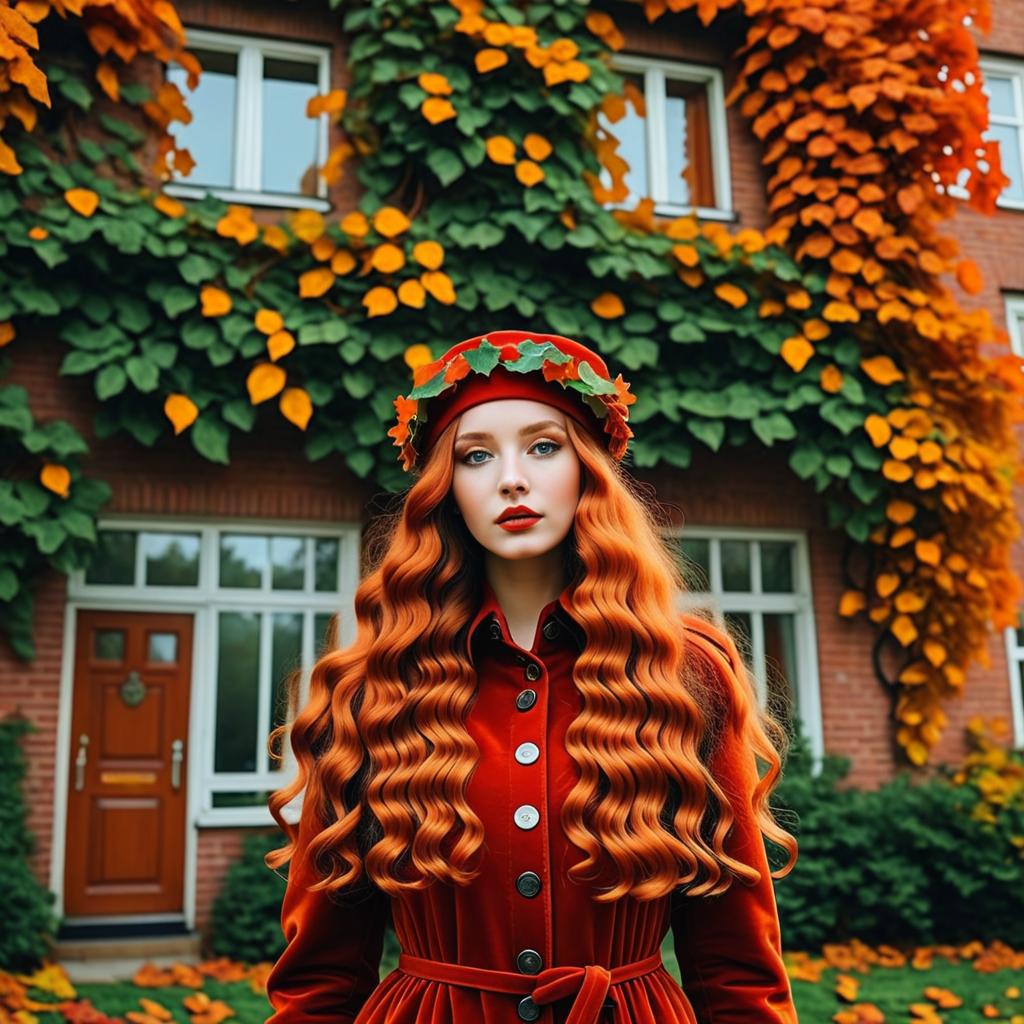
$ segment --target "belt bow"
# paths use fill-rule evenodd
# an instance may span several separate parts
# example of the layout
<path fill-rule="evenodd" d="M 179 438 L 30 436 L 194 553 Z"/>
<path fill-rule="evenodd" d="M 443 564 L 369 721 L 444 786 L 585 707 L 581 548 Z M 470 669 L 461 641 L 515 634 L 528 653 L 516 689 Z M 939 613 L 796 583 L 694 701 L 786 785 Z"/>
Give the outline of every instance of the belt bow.
<path fill-rule="evenodd" d="M 544 1005 L 576 995 L 565 1024 L 589 1024 L 596 1021 L 610 987 L 612 978 L 610 970 L 600 965 L 582 966 L 556 966 L 545 969 L 534 976 L 535 986 L 531 994 L 533 1001 L 539 1005 Z"/>

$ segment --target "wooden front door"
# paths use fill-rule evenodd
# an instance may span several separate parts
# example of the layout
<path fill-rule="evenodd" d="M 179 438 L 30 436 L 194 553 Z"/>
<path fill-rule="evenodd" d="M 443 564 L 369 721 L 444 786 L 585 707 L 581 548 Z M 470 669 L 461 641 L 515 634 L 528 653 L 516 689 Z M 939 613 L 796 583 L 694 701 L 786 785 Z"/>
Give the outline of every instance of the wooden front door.
<path fill-rule="evenodd" d="M 68 794 L 64 910 L 66 916 L 139 914 L 182 911 L 187 780 L 190 679 L 193 619 L 191 615 L 82 610 L 78 612 Z"/>

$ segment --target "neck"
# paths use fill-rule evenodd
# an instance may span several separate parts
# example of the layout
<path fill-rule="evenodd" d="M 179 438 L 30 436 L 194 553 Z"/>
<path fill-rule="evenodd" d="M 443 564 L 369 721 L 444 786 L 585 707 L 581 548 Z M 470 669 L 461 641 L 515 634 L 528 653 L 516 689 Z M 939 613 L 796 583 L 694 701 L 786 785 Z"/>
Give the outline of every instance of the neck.
<path fill-rule="evenodd" d="M 557 546 L 550 551 L 532 558 L 515 560 L 505 559 L 488 553 L 485 560 L 485 575 L 509 623 L 535 623 L 540 612 L 547 604 L 558 598 L 567 583 L 561 547 Z"/>

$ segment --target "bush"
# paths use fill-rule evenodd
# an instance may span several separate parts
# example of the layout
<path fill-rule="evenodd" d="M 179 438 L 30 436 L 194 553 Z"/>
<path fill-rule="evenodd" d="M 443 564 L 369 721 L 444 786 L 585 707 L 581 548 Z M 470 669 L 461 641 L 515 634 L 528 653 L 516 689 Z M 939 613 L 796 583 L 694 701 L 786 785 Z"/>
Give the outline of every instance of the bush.
<path fill-rule="evenodd" d="M 25 759 L 20 743 L 21 736 L 35 729 L 28 720 L 20 717 L 8 717 L 0 722 L 0 864 L 4 865 L 0 877 L 0 904 L 3 908 L 3 926 L 0 930 L 0 967 L 11 971 L 30 972 L 40 966 L 56 933 L 58 921 L 51 908 L 56 896 L 39 883 L 29 867 L 28 858 L 35 848 L 34 836 L 27 830 L 27 816 L 22 787 L 25 771 Z"/>
<path fill-rule="evenodd" d="M 800 841 L 800 857 L 792 873 L 775 884 L 786 947 L 813 949 L 823 944 L 857 938 L 866 942 L 898 945 L 955 943 L 1000 939 L 1015 946 L 1024 945 L 1024 865 L 1008 826 L 1001 827 L 976 816 L 978 788 L 947 771 L 915 785 L 905 773 L 872 792 L 837 785 L 849 771 L 849 759 L 827 756 L 819 777 L 811 776 L 807 743 L 798 736 L 772 802 L 780 810 L 779 819 Z"/>

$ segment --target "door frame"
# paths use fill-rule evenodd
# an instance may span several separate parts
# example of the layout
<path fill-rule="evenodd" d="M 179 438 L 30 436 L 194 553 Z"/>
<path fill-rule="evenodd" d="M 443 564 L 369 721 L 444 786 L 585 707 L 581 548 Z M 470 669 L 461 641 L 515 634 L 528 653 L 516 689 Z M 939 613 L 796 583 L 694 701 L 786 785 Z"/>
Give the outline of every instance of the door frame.
<path fill-rule="evenodd" d="M 67 845 L 67 815 L 68 789 L 71 764 L 71 734 L 78 611 L 142 612 L 191 615 L 193 636 L 190 672 L 190 708 L 187 744 L 189 769 L 186 773 L 184 858 L 182 914 L 105 915 L 93 918 L 75 918 L 76 922 L 157 922 L 182 920 L 189 931 L 194 930 L 196 918 L 195 898 L 197 877 L 198 833 L 195 825 L 201 779 L 198 758 L 202 749 L 201 723 L 196 702 L 202 699 L 199 681 L 201 674 L 201 652 L 207 648 L 206 620 L 194 602 L 136 602 L 132 608 L 125 607 L 123 600 L 66 600 L 63 637 L 56 747 L 54 765 L 53 833 L 49 888 L 56 894 L 53 912 L 63 919 L 65 902 L 64 879 Z"/>

